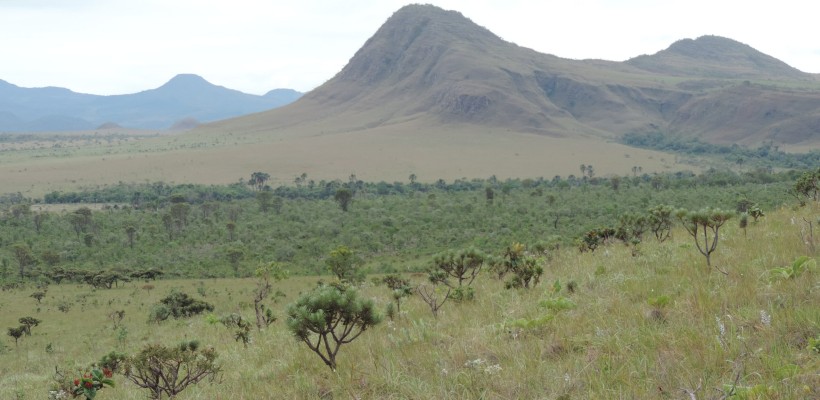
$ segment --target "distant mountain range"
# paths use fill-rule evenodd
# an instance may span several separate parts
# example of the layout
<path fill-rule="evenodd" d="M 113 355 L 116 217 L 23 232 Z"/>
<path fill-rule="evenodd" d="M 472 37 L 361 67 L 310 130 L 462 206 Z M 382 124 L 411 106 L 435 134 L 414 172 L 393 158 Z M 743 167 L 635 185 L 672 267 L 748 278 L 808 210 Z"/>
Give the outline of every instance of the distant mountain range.
<path fill-rule="evenodd" d="M 53 131 L 71 131 L 96 129 L 102 126 L 118 126 L 141 129 L 166 129 L 183 126 L 188 127 L 193 125 L 268 110 L 288 104 L 299 98 L 302 94 L 292 89 L 275 89 L 261 96 L 249 94 L 211 84 L 200 76 L 189 74 L 182 74 L 176 76 L 161 87 L 132 94 L 104 96 L 77 93 L 67 89 L 55 87 L 37 88 L 21 88 L 0 79 L 0 132 Z"/>
<path fill-rule="evenodd" d="M 708 142 L 754 144 L 769 141 L 792 144 L 820 142 L 820 80 L 817 75 L 805 73 L 735 40 L 714 36 L 680 40 L 657 54 L 639 56 L 624 62 L 596 60 L 571 60 L 541 53 L 509 43 L 454 11 L 446 11 L 431 5 L 409 5 L 399 10 L 373 35 L 336 76 L 287 107 L 247 117 L 222 121 L 202 129 L 256 132 L 321 133 L 328 134 L 396 127 L 411 133 L 420 129 L 440 129 L 459 124 L 560 137 L 596 137 L 611 141 L 629 132 L 656 132 L 697 137 Z"/>

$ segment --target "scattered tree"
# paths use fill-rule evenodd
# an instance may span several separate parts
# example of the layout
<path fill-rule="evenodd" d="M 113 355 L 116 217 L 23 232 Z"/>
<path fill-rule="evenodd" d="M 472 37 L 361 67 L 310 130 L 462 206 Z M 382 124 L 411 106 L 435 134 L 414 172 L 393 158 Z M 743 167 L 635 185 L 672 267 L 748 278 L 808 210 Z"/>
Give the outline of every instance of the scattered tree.
<path fill-rule="evenodd" d="M 20 327 L 12 328 L 8 328 L 8 336 L 12 337 L 15 341 L 15 344 L 17 347 L 19 339 L 24 335 L 25 331 L 25 327 L 21 326 Z"/>
<path fill-rule="evenodd" d="M 42 299 L 45 297 L 46 293 L 45 291 L 38 291 L 33 293 L 29 296 L 36 299 L 38 304 L 40 304 Z"/>
<path fill-rule="evenodd" d="M 649 229 L 651 230 L 658 241 L 662 242 L 669 238 L 671 234 L 672 224 L 672 215 L 674 210 L 671 206 L 663 205 L 659 205 L 648 210 L 648 219 Z"/>
<path fill-rule="evenodd" d="M 25 273 L 26 268 L 30 266 L 35 264 L 36 260 L 31 250 L 27 244 L 23 243 L 17 243 L 12 246 L 13 253 L 18 262 L 20 279 L 24 279 Z"/>
<path fill-rule="evenodd" d="M 41 233 L 42 226 L 44 222 L 48 219 L 49 213 L 38 212 L 33 214 L 33 221 L 35 228 L 35 230 L 38 235 Z"/>
<path fill-rule="evenodd" d="M 432 269 L 429 273 L 429 280 L 435 284 L 443 284 L 455 290 L 452 297 L 456 300 L 469 300 L 473 298 L 472 288 L 470 286 L 484 265 L 486 257 L 483 253 L 475 249 L 471 248 L 470 249 L 458 251 L 449 251 L 435 256 Z M 451 282 L 451 278 L 457 282 Z"/>
<path fill-rule="evenodd" d="M 382 282 L 390 289 L 392 290 L 392 296 L 396 305 L 396 312 L 401 313 L 401 303 L 402 299 L 411 295 L 412 295 L 412 288 L 409 281 L 396 274 L 389 274 L 382 278 Z"/>
<path fill-rule="evenodd" d="M 686 230 L 694 239 L 698 250 L 706 257 L 707 267 L 711 268 L 711 255 L 715 250 L 718 244 L 719 238 L 719 230 L 734 214 L 717 209 L 706 208 L 699 211 L 689 211 L 681 209 L 676 212 L 676 216 L 681 222 Z M 727 274 L 727 273 L 718 269 L 722 273 Z"/>
<path fill-rule="evenodd" d="M 236 223 L 231 221 L 229 221 L 226 225 L 226 229 L 228 230 L 229 236 L 229 241 L 233 242 L 235 240 L 235 236 L 234 236 L 236 228 Z"/>
<path fill-rule="evenodd" d="M 807 200 L 819 201 L 820 197 L 820 167 L 815 171 L 809 171 L 803 173 L 792 188 L 792 194 L 800 201 L 801 205 Z"/>
<path fill-rule="evenodd" d="M 115 310 L 108 314 L 108 319 L 112 321 L 113 325 L 111 329 L 116 330 L 120 327 L 125 315 L 125 310 Z"/>
<path fill-rule="evenodd" d="M 135 226 L 131 224 L 127 224 L 125 228 L 125 231 L 129 245 L 130 248 L 133 248 L 136 236 L 136 234 L 137 230 Z"/>
<path fill-rule="evenodd" d="M 428 305 L 434 317 L 437 318 L 438 311 L 450 297 L 452 290 L 450 287 L 443 288 L 437 285 L 426 285 L 422 284 L 416 287 L 416 292 L 422 300 L 422 301 Z"/>
<path fill-rule="evenodd" d="M 176 319 L 189 317 L 200 314 L 205 311 L 213 311 L 214 307 L 209 303 L 199 300 L 194 299 L 182 292 L 173 292 L 159 302 L 168 308 L 170 315 Z"/>
<path fill-rule="evenodd" d="M 244 258 L 245 254 L 245 250 L 239 245 L 231 245 L 225 250 L 225 254 L 233 268 L 235 273 L 235 276 L 239 277 L 239 271 L 240 261 Z"/>
<path fill-rule="evenodd" d="M 330 270 L 340 281 L 351 284 L 361 284 L 365 279 L 365 273 L 359 266 L 362 261 L 354 252 L 345 246 L 340 246 L 330 252 L 329 256 L 325 261 Z"/>
<path fill-rule="evenodd" d="M 272 205 L 273 196 L 272 192 L 268 191 L 259 191 L 255 197 L 258 203 L 260 211 L 264 213 L 268 212 L 271 209 Z"/>
<path fill-rule="evenodd" d="M 28 317 L 23 317 L 18 320 L 24 330 L 25 336 L 31 336 L 31 328 L 39 325 L 42 321 L 33 317 L 27 316 Z"/>
<path fill-rule="evenodd" d="M 239 314 L 235 313 L 232 313 L 221 318 L 220 321 L 227 329 L 235 329 L 234 337 L 237 342 L 241 341 L 245 347 L 250 343 L 251 339 L 250 335 L 251 323 Z"/>
<path fill-rule="evenodd" d="M 248 179 L 248 184 L 256 189 L 256 190 L 261 191 L 263 190 L 267 181 L 269 180 L 270 176 L 268 173 L 258 172 L 253 172 L 249 180 Z"/>
<path fill-rule="evenodd" d="M 272 289 L 271 281 L 280 281 L 287 278 L 288 272 L 282 268 L 278 263 L 272 263 L 271 264 L 257 268 L 256 273 L 256 287 L 254 291 L 254 308 L 256 316 L 256 322 L 258 330 L 268 326 L 274 322 L 276 318 L 271 309 L 266 306 L 263 302 L 268 298 Z"/>
<path fill-rule="evenodd" d="M 347 212 L 353 197 L 353 194 L 350 189 L 346 188 L 341 188 L 336 191 L 334 197 L 335 201 L 339 204 L 340 207 L 343 212 Z"/>
<path fill-rule="evenodd" d="M 505 288 L 523 288 L 527 289 L 538 285 L 544 268 L 540 264 L 538 258 L 526 252 L 525 246 L 520 243 L 514 243 L 507 247 L 501 260 L 495 262 L 495 266 L 498 271 L 498 277 L 501 278 L 508 273 L 512 273 L 513 277 L 505 283 Z"/>
<path fill-rule="evenodd" d="M 287 324 L 289 329 L 297 338 L 305 343 L 331 370 L 336 371 L 337 367 L 336 357 L 341 346 L 353 341 L 369 328 L 381 322 L 382 318 L 376 311 L 372 300 L 360 298 L 357 291 L 352 288 L 341 288 L 336 286 L 320 285 L 311 292 L 303 295 L 294 303 L 287 307 Z"/>
<path fill-rule="evenodd" d="M 217 352 L 212 348 L 200 349 L 197 341 L 182 342 L 178 347 L 167 347 L 156 344 L 148 345 L 136 355 L 127 359 L 124 366 L 125 376 L 139 387 L 149 390 L 151 399 L 160 399 L 164 392 L 168 397 L 173 398 L 189 386 L 207 378 L 214 379 L 221 371 L 221 367 L 216 364 Z"/>

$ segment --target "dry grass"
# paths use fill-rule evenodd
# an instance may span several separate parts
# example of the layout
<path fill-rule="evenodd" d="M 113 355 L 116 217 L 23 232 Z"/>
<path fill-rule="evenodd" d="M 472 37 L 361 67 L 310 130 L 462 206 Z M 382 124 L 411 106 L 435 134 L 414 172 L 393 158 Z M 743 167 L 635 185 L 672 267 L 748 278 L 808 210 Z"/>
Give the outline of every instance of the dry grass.
<path fill-rule="evenodd" d="M 750 226 L 746 238 L 734 223 L 726 227 L 713 261 L 731 273 L 727 276 L 706 268 L 705 261 L 682 230 L 675 231 L 672 240 L 658 245 L 652 239 L 641 245 L 639 256 L 632 257 L 628 248 L 616 244 L 589 254 L 566 248 L 548 264 L 541 285 L 529 291 L 502 290 L 502 283 L 485 274 L 477 282 L 477 299 L 471 303 L 447 303 L 436 320 L 419 300 L 413 297 L 402 307 L 409 312 L 395 321 L 382 323 L 340 351 L 338 373 L 331 373 L 315 355 L 289 335 L 280 320 L 265 332 L 253 332 L 253 343 L 245 350 L 220 324 L 210 325 L 201 317 L 155 325 L 146 324 L 148 308 L 175 287 L 195 295 L 203 285 L 217 316 L 234 311 L 251 318 L 251 280 L 159 281 L 150 293 L 140 288 L 145 284 L 138 281 L 117 289 L 92 291 L 87 286 L 53 285 L 40 306 L 29 295 L 33 288 L 0 293 L 0 327 L 15 326 L 17 318 L 30 315 L 45 321 L 16 347 L 7 337 L 0 358 L 0 398 L 43 399 L 55 365 L 85 366 L 114 348 L 133 353 L 147 343 L 171 344 L 195 338 L 218 349 L 224 372 L 219 383 L 202 383 L 182 393 L 179 399 L 342 398 L 439 399 L 443 398 L 532 399 L 583 398 L 686 398 L 684 390 L 697 390 L 697 399 L 717 397 L 736 381 L 741 390 L 758 390 L 757 398 L 787 399 L 820 397 L 820 357 L 807 346 L 810 339 L 820 338 L 820 281 L 817 269 L 790 280 L 769 280 L 767 270 L 787 264 L 808 250 L 799 239 L 799 226 L 791 223 L 792 217 L 817 216 L 820 210 L 817 204 L 810 208 L 772 212 L 759 223 Z M 275 285 L 288 296 L 275 307 L 282 317 L 285 304 L 313 285 L 316 278 L 296 278 Z M 99 399 L 142 399 L 145 395 L 119 376 L 119 388 L 103 390 Z M 126 340 L 121 344 L 105 315 L 116 309 L 125 309 Z M 553 312 L 538 304 L 542 300 L 564 297 L 574 302 L 575 308 Z M 389 299 L 387 288 L 368 286 L 362 290 L 382 307 Z M 552 321 L 527 328 L 516 328 L 516 319 L 534 320 L 552 314 Z M 670 302 L 656 311 L 648 299 L 666 295 Z M 67 314 L 56 310 L 56 304 L 63 299 L 75 304 Z M 565 289 L 569 280 L 578 283 L 574 294 Z M 561 281 L 561 292 L 553 293 L 554 281 Z M 54 353 L 44 351 L 52 343 Z"/>
<path fill-rule="evenodd" d="M 354 132 L 323 135 L 291 135 L 291 131 L 229 136 L 215 132 L 148 139 L 133 143 L 78 150 L 57 156 L 35 152 L 18 154 L 0 161 L 0 177 L 4 192 L 20 192 L 28 196 L 40 196 L 51 191 L 124 182 L 158 181 L 215 184 L 233 183 L 255 171 L 270 172 L 272 185 L 289 184 L 297 176 L 306 172 L 312 180 L 346 179 L 351 174 L 368 181 L 406 181 L 412 172 L 422 181 L 430 182 L 440 179 L 504 177 L 530 177 L 578 174 L 579 164 L 593 164 L 601 176 L 612 173 L 626 176 L 636 164 L 646 173 L 695 168 L 689 165 L 675 165 L 675 156 L 587 138 L 560 138 L 469 126 L 456 126 L 449 128 L 429 128 L 401 125 Z"/>

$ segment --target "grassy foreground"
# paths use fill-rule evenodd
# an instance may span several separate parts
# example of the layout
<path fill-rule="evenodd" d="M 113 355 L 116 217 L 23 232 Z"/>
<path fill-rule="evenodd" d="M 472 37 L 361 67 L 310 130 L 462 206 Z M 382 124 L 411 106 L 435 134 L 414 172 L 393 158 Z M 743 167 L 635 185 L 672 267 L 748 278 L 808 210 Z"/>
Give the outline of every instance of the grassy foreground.
<path fill-rule="evenodd" d="M 143 290 L 144 282 L 134 282 L 109 290 L 93 290 L 82 284 L 51 285 L 41 305 L 30 296 L 33 287 L 0 292 L 0 399 L 46 399 L 55 367 L 85 367 L 113 349 L 133 354 L 150 342 L 171 345 L 194 338 L 217 349 L 223 372 L 218 381 L 201 383 L 183 392 L 177 399 L 346 398 L 440 399 L 444 398 L 531 399 L 642 398 L 687 398 L 690 391 L 699 399 L 719 398 L 733 387 L 737 398 L 812 399 L 820 398 L 820 305 L 820 281 L 817 268 L 792 279 L 770 279 L 770 269 L 787 265 L 803 254 L 816 257 L 800 238 L 801 217 L 816 219 L 820 211 L 817 203 L 804 208 L 776 210 L 743 232 L 734 220 L 725 226 L 713 261 L 730 275 L 710 270 L 685 231 L 676 229 L 671 240 L 660 244 L 648 238 L 634 258 L 627 247 L 617 244 L 586 254 L 566 247 L 546 265 L 541 285 L 529 290 L 503 290 L 503 283 L 485 271 L 476 282 L 476 301 L 461 303 L 447 302 L 436 320 L 416 295 L 401 306 L 406 312 L 393 321 L 386 320 L 340 351 L 338 373 L 331 372 L 318 358 L 288 333 L 283 322 L 285 305 L 315 284 L 316 277 L 293 278 L 274 284 L 287 295 L 273 306 L 280 319 L 264 332 L 252 331 L 252 343 L 245 349 L 222 324 L 209 324 L 203 316 L 156 325 L 146 323 L 150 307 L 174 287 L 201 299 L 199 287 L 204 287 L 205 300 L 216 305 L 215 316 L 237 311 L 252 320 L 253 279 L 175 280 L 152 282 L 154 290 Z M 117 388 L 102 390 L 97 399 L 145 399 L 147 394 L 116 374 Z M 25 315 L 44 321 L 17 345 L 4 332 Z M 383 307 L 390 301 L 388 288 L 367 284 L 362 292 Z M 107 315 L 116 310 L 125 310 L 124 329 L 114 330 Z M 71 309 L 64 313 L 56 309 L 59 303 L 71 303 Z M 426 280 L 426 275 L 411 276 L 415 284 Z M 566 287 L 571 280 L 578 284 L 572 293 Z"/>

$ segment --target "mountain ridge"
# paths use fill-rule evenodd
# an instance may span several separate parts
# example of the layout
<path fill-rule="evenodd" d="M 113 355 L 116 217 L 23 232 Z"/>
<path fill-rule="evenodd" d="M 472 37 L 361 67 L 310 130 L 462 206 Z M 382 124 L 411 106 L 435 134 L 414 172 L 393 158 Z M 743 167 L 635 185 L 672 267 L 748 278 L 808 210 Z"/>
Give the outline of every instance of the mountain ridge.
<path fill-rule="evenodd" d="M 806 109 L 795 102 L 820 102 L 820 83 L 813 74 L 807 74 L 735 40 L 714 36 L 680 40 L 654 55 L 639 56 L 624 62 L 597 60 L 571 60 L 517 46 L 502 39 L 458 13 L 429 5 L 407 5 L 394 13 L 334 77 L 285 108 L 202 126 L 203 130 L 229 130 L 233 132 L 288 132 L 320 130 L 340 133 L 415 122 L 416 129 L 464 123 L 556 137 L 577 136 L 615 140 L 627 132 L 662 131 L 673 134 L 698 136 L 706 141 L 756 143 L 768 140 L 811 141 L 820 139 L 820 110 L 798 115 Z M 741 99 L 734 87 L 757 84 L 765 95 L 757 99 Z M 743 122 L 732 102 L 761 111 Z M 786 129 L 805 129 L 802 133 L 782 131 Z M 720 115 L 725 115 L 730 124 L 722 124 Z M 799 116 L 799 125 L 786 120 Z"/>
<path fill-rule="evenodd" d="M 160 87 L 130 94 L 112 95 L 98 95 L 79 93 L 61 87 L 23 88 L 0 79 L 0 111 L 4 116 L 0 121 L 0 132 L 88 130 L 106 123 L 112 123 L 129 128 L 148 129 L 167 129 L 186 117 L 208 122 L 271 109 L 287 104 L 300 97 L 301 93 L 288 89 L 275 89 L 262 96 L 249 94 L 212 84 L 200 76 L 193 74 L 178 74 Z"/>

